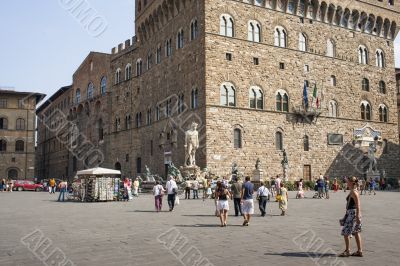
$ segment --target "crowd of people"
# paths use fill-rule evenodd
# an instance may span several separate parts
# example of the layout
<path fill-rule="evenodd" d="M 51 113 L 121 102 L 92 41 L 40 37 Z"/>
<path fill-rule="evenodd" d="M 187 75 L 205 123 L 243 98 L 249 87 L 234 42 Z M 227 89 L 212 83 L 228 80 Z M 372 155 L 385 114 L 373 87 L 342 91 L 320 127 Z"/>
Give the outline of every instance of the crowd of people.
<path fill-rule="evenodd" d="M 0 192 L 12 192 L 13 190 L 14 183 L 12 179 L 2 179 L 0 185 Z"/>

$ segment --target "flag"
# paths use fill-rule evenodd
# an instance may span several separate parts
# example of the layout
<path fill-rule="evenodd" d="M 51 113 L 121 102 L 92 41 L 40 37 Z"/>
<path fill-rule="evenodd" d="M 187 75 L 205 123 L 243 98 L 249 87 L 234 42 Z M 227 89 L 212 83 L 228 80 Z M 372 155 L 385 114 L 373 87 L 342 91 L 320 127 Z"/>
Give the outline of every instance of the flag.
<path fill-rule="evenodd" d="M 312 104 L 312 108 L 315 100 L 316 106 L 317 109 L 319 106 L 318 91 L 316 84 L 315 82 L 313 93 Z"/>
<path fill-rule="evenodd" d="M 306 82 L 304 81 L 303 97 L 303 101 L 304 107 L 307 112 L 309 104 L 308 101 L 308 95 Z"/>

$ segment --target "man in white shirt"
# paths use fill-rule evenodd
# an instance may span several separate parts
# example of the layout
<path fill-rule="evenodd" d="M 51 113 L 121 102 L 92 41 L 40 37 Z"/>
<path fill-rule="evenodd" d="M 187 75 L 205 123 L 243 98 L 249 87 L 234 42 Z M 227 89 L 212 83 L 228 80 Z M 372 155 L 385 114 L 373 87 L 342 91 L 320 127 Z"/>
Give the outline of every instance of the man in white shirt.
<path fill-rule="evenodd" d="M 197 180 L 197 178 L 195 177 L 193 182 L 192 182 L 193 198 L 194 199 L 199 199 L 198 195 L 199 183 Z"/>
<path fill-rule="evenodd" d="M 268 199 L 268 197 L 270 193 L 267 187 L 265 187 L 264 182 L 261 182 L 261 185 L 257 191 L 257 198 L 259 201 L 259 207 L 261 214 L 261 215 L 263 218 L 266 214 L 266 206 Z"/>
<path fill-rule="evenodd" d="M 174 177 L 170 176 L 169 175 L 169 180 L 166 184 L 166 188 L 168 196 L 168 199 L 169 211 L 173 211 L 175 204 L 175 200 L 178 189 L 177 185 L 174 179 Z"/>

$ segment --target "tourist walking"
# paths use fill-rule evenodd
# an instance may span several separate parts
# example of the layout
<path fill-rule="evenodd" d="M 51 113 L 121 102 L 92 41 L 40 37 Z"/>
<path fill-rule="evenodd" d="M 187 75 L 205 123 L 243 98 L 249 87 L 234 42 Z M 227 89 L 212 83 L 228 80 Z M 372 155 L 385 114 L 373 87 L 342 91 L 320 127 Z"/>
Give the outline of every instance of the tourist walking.
<path fill-rule="evenodd" d="M 236 177 L 234 177 L 233 180 L 233 182 L 231 186 L 232 199 L 234 203 L 235 216 L 238 217 L 239 215 L 242 216 L 241 199 L 242 182 Z"/>
<path fill-rule="evenodd" d="M 207 180 L 207 198 L 211 198 L 212 193 L 211 184 L 211 180 Z"/>
<path fill-rule="evenodd" d="M 358 186 L 360 191 L 360 195 L 363 195 L 363 191 L 365 195 L 366 193 L 366 181 L 362 178 L 360 178 L 358 182 Z"/>
<path fill-rule="evenodd" d="M 205 200 L 208 196 L 207 197 L 208 182 L 207 178 L 203 178 L 205 179 L 202 179 L 202 190 L 203 192 L 202 196 L 204 202 Z"/>
<path fill-rule="evenodd" d="M 163 187 L 160 183 L 161 182 L 157 181 L 155 186 L 153 188 L 153 193 L 155 200 L 155 206 L 156 212 L 160 212 L 162 208 L 162 199 L 165 191 Z"/>
<path fill-rule="evenodd" d="M 197 180 L 197 178 L 195 177 L 191 185 L 193 192 L 193 199 L 199 199 L 198 195 L 199 183 Z"/>
<path fill-rule="evenodd" d="M 4 192 L 5 186 L 6 188 L 5 183 L 5 179 L 2 179 L 0 185 L 0 192 Z"/>
<path fill-rule="evenodd" d="M 178 187 L 175 181 L 173 176 L 170 176 L 169 179 L 166 184 L 166 188 L 168 200 L 169 210 L 170 212 L 174 210 L 176 197 L 178 191 Z"/>
<path fill-rule="evenodd" d="M 318 198 L 321 199 L 324 197 L 324 192 L 325 186 L 324 182 L 323 177 L 321 179 L 321 176 L 320 176 L 317 182 L 318 192 Z"/>
<path fill-rule="evenodd" d="M 51 194 L 55 194 L 56 188 L 56 182 L 54 178 L 53 178 L 49 180 L 49 189 L 50 187 L 49 192 Z"/>
<path fill-rule="evenodd" d="M 375 179 L 371 177 L 369 183 L 369 194 L 370 196 L 373 191 L 374 195 L 376 195 L 375 186 L 376 188 L 376 183 Z"/>
<path fill-rule="evenodd" d="M 328 199 L 329 199 L 330 182 L 330 181 L 329 177 L 326 176 L 325 179 L 324 184 L 324 188 L 325 198 Z"/>
<path fill-rule="evenodd" d="M 63 201 L 64 203 L 65 199 L 65 192 L 67 191 L 68 183 L 64 180 L 59 183 L 60 194 L 59 192 L 58 202 Z M 62 197 L 62 201 L 61 199 Z"/>
<path fill-rule="evenodd" d="M 346 199 L 347 202 L 346 207 L 346 213 L 344 217 L 340 221 L 342 228 L 342 233 L 341 233 L 344 237 L 346 250 L 338 256 L 342 257 L 348 257 L 350 256 L 363 257 L 362 243 L 361 236 L 362 227 L 361 218 L 361 209 L 360 198 L 357 189 L 357 185 L 358 181 L 356 177 L 351 177 L 353 178 L 349 178 L 347 184 L 350 192 Z M 357 245 L 358 250 L 354 253 L 350 253 L 350 238 L 352 234 L 355 237 Z"/>
<path fill-rule="evenodd" d="M 221 224 L 220 226 L 223 227 L 227 226 L 227 220 L 229 208 L 229 199 L 230 193 L 226 187 L 225 186 L 224 187 L 222 182 L 218 181 L 215 193 L 215 197 L 217 204 L 217 209 Z"/>
<path fill-rule="evenodd" d="M 270 193 L 268 189 L 265 185 L 263 181 L 261 181 L 260 186 L 257 191 L 257 198 L 259 202 L 259 209 L 261 213 L 261 215 L 263 218 L 266 214 L 266 209 L 268 198 L 268 197 Z"/>
<path fill-rule="evenodd" d="M 186 180 L 185 183 L 185 199 L 190 199 L 190 196 L 191 184 L 190 180 Z"/>
<path fill-rule="evenodd" d="M 241 199 L 242 207 L 242 211 L 244 218 L 243 226 L 249 226 L 250 218 L 251 220 L 251 215 L 254 214 L 254 205 L 253 198 L 254 190 L 254 186 L 251 182 L 249 176 L 246 176 L 245 181 L 245 182 L 242 187 Z"/>
<path fill-rule="evenodd" d="M 338 191 L 339 187 L 337 179 L 338 178 L 334 178 L 333 187 L 334 192 L 336 193 Z"/>
<path fill-rule="evenodd" d="M 281 216 L 285 216 L 288 206 L 288 192 L 286 188 L 284 183 L 281 183 L 281 185 L 279 197 L 279 208 L 280 208 L 282 212 L 281 211 Z"/>
<path fill-rule="evenodd" d="M 277 175 L 275 181 L 275 185 L 276 195 L 279 195 L 280 194 L 280 190 L 281 186 L 280 185 L 282 181 L 279 175 Z"/>
<path fill-rule="evenodd" d="M 14 182 L 11 178 L 9 181 L 9 192 L 12 192 L 13 191 L 14 183 Z"/>
<path fill-rule="evenodd" d="M 140 185 L 139 181 L 139 177 L 138 177 L 134 180 L 133 185 L 133 196 L 137 197 L 139 196 L 138 192 L 139 194 L 139 185 Z"/>
<path fill-rule="evenodd" d="M 296 195 L 296 199 L 302 199 L 304 198 L 303 183 L 303 179 L 299 179 L 301 180 L 297 183 L 297 187 L 298 191 Z"/>
<path fill-rule="evenodd" d="M 274 198 L 275 198 L 276 195 L 275 190 L 276 192 L 275 182 L 275 178 L 273 177 L 271 178 L 270 189 L 271 197 Z"/>

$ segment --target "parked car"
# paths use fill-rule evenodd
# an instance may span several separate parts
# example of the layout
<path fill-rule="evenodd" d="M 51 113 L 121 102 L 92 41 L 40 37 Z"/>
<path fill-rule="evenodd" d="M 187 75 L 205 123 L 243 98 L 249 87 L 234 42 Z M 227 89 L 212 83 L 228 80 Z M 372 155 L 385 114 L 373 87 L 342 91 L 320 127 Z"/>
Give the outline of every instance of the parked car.
<path fill-rule="evenodd" d="M 43 184 L 36 184 L 36 183 L 32 181 L 22 180 L 18 180 L 14 182 L 14 190 L 19 191 L 43 191 L 44 189 L 44 188 Z"/>

